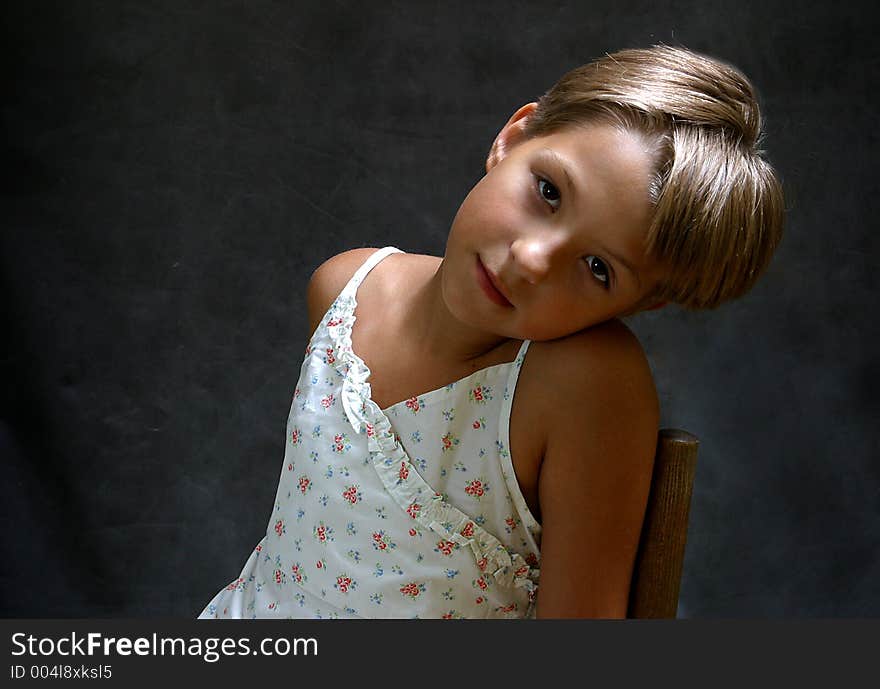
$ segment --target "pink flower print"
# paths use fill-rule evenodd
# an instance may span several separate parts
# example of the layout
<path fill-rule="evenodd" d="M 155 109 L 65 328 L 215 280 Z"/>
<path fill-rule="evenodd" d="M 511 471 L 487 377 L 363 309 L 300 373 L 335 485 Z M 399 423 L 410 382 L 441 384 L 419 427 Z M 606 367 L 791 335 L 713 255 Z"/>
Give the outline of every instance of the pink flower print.
<path fill-rule="evenodd" d="M 504 520 L 507 526 L 509 531 L 517 527 L 518 521 L 515 517 L 509 516 Z"/>
<path fill-rule="evenodd" d="M 468 522 L 463 528 L 460 533 L 463 536 L 468 538 L 474 535 L 474 522 Z"/>
<path fill-rule="evenodd" d="M 274 610 L 277 604 L 276 602 L 273 602 L 267 605 L 267 609 L 272 610 Z"/>
<path fill-rule="evenodd" d="M 398 483 L 406 480 L 409 474 L 409 470 L 407 466 L 407 462 L 403 461 L 402 460 L 398 474 Z"/>
<path fill-rule="evenodd" d="M 327 323 L 327 327 L 335 327 L 341 324 L 342 322 L 342 318 L 340 317 L 335 317 L 330 319 Z"/>
<path fill-rule="evenodd" d="M 469 495 L 478 498 L 482 497 L 485 493 L 485 487 L 481 480 L 475 479 L 468 483 L 465 487 L 465 492 Z"/>
<path fill-rule="evenodd" d="M 291 566 L 291 570 L 294 580 L 298 583 L 302 583 L 308 579 L 303 573 L 301 563 L 297 563 Z"/>
<path fill-rule="evenodd" d="M 514 578 L 521 578 L 527 576 L 529 569 L 529 565 L 523 565 L 514 571 Z"/>
<path fill-rule="evenodd" d="M 294 396 L 293 394 L 294 399 L 298 398 L 301 394 L 301 390 L 299 386 L 298 385 L 295 389 Z M 308 356 L 308 352 L 307 350 L 307 354 Z"/>
<path fill-rule="evenodd" d="M 403 586 L 399 589 L 403 595 L 415 598 L 421 593 L 426 591 L 426 586 L 422 583 L 411 582 Z"/>
<path fill-rule="evenodd" d="M 475 603 L 479 605 L 485 602 L 485 600 L 482 596 L 479 596 L 475 599 Z"/>
<path fill-rule="evenodd" d="M 486 580 L 485 575 L 483 575 L 473 581 L 474 585 L 482 590 L 486 590 L 488 587 L 488 583 Z"/>
<path fill-rule="evenodd" d="M 339 433 L 334 436 L 334 442 L 331 448 L 333 452 L 341 454 L 352 448 L 347 434 Z"/>
<path fill-rule="evenodd" d="M 283 520 L 278 520 L 274 527 L 276 534 L 280 537 L 285 531 Z"/>
<path fill-rule="evenodd" d="M 441 437 L 442 449 L 443 453 L 444 452 L 450 449 L 455 445 L 459 444 L 459 439 L 450 432 Z"/>
<path fill-rule="evenodd" d="M 394 549 L 397 547 L 396 543 L 389 540 L 389 536 L 382 530 L 372 533 L 372 539 L 374 548 L 381 551 L 385 551 L 389 549 Z"/>
<path fill-rule="evenodd" d="M 480 571 L 485 571 L 486 567 L 487 567 L 488 561 L 486 557 L 482 557 L 476 563 Z"/>
<path fill-rule="evenodd" d="M 445 613 L 441 616 L 441 619 L 453 619 L 453 615 L 454 613 L 455 612 L 452 611 Z"/>
<path fill-rule="evenodd" d="M 527 564 L 532 567 L 536 566 L 538 564 L 538 560 L 535 554 L 531 553 L 528 553 L 525 559 Z"/>
<path fill-rule="evenodd" d="M 493 399 L 491 388 L 480 385 L 468 391 L 469 401 L 479 404 L 485 404 L 487 400 Z"/>
<path fill-rule="evenodd" d="M 420 403 L 417 397 L 413 397 L 406 400 L 405 406 L 409 409 L 415 414 L 419 412 L 421 407 L 420 408 Z"/>
<path fill-rule="evenodd" d="M 305 355 L 307 358 L 310 354 L 312 350 L 311 344 L 308 344 L 305 350 Z"/>
<path fill-rule="evenodd" d="M 318 560 L 316 563 L 316 567 L 317 569 L 321 569 L 325 568 L 325 562 L 322 560 Z"/>
<path fill-rule="evenodd" d="M 313 535 L 321 543 L 325 543 L 334 540 L 332 534 L 333 534 L 333 530 L 322 522 L 319 522 L 314 528 Z"/>
<path fill-rule="evenodd" d="M 229 591 L 233 590 L 239 586 L 245 580 L 242 578 L 238 578 L 238 579 L 229 584 L 225 589 Z"/>
<path fill-rule="evenodd" d="M 335 587 L 337 589 L 342 593 L 348 593 L 350 589 L 356 588 L 355 582 L 347 575 L 342 574 L 337 577 Z"/>
<path fill-rule="evenodd" d="M 299 428 L 295 428 L 291 434 L 291 442 L 295 445 L 300 443 L 301 437 L 301 432 Z"/>
<path fill-rule="evenodd" d="M 437 543 L 436 551 L 437 551 L 444 555 L 449 556 L 451 555 L 455 547 L 455 542 L 443 539 Z"/>
<path fill-rule="evenodd" d="M 374 426 L 370 423 L 366 423 L 366 431 L 367 437 L 373 437 L 374 433 Z"/>
<path fill-rule="evenodd" d="M 298 486 L 300 491 L 303 495 L 311 488 L 311 482 L 309 478 L 305 475 L 304 475 L 299 478 L 298 482 Z"/>
<path fill-rule="evenodd" d="M 284 572 L 280 569 L 276 569 L 273 574 L 273 578 L 276 584 L 280 585 L 280 584 L 284 583 L 285 577 Z"/>
<path fill-rule="evenodd" d="M 415 537 L 417 534 L 417 530 L 414 528 L 410 528 L 408 533 L 411 537 Z"/>
<path fill-rule="evenodd" d="M 334 404 L 335 400 L 334 395 L 331 393 L 321 399 L 320 402 L 321 406 L 325 409 L 327 409 Z"/>
<path fill-rule="evenodd" d="M 255 548 L 256 553 L 257 552 L 261 552 L 262 550 L 262 544 L 258 544 Z"/>
<path fill-rule="evenodd" d="M 362 495 L 359 491 L 357 485 L 348 486 L 342 493 L 342 497 L 352 505 L 356 504 L 358 502 L 362 499 Z"/>
<path fill-rule="evenodd" d="M 329 347 L 325 349 L 327 355 L 325 361 L 328 365 L 335 363 L 336 360 L 334 355 L 334 351 L 332 347 Z"/>
<path fill-rule="evenodd" d="M 473 423 L 473 427 L 475 430 L 480 429 L 481 425 L 481 424 L 479 420 L 475 420 Z"/>
<path fill-rule="evenodd" d="M 517 609 L 517 605 L 515 602 L 505 606 L 500 606 L 495 610 L 498 612 L 504 613 L 504 614 L 512 612 Z"/>
<path fill-rule="evenodd" d="M 384 551 L 388 548 L 388 544 L 385 536 L 383 531 L 379 531 L 372 533 L 373 545 L 377 550 Z"/>
<path fill-rule="evenodd" d="M 289 463 L 287 467 L 288 471 L 292 471 L 294 467 L 293 463 Z"/>
<path fill-rule="evenodd" d="M 418 514 L 421 509 L 421 505 L 417 502 L 413 502 L 407 507 L 406 511 L 409 516 L 414 519 L 416 518 Z"/>

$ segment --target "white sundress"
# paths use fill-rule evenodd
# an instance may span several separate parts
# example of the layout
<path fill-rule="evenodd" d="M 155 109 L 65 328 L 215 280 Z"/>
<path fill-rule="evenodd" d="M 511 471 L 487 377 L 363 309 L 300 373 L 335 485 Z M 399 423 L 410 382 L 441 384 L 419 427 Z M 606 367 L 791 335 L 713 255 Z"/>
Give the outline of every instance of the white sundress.
<path fill-rule="evenodd" d="M 371 400 L 370 370 L 350 346 L 358 286 L 379 261 L 400 249 L 388 246 L 373 253 L 354 275 L 325 314 L 309 342 L 288 418 L 284 460 L 275 502 L 265 535 L 250 555 L 238 577 L 216 595 L 203 610 L 199 618 L 511 618 L 533 617 L 539 570 L 541 528 L 529 510 L 517 483 L 509 451 L 509 418 L 516 382 L 530 342 L 524 341 L 514 361 L 487 367 L 448 385 L 381 409 Z"/>

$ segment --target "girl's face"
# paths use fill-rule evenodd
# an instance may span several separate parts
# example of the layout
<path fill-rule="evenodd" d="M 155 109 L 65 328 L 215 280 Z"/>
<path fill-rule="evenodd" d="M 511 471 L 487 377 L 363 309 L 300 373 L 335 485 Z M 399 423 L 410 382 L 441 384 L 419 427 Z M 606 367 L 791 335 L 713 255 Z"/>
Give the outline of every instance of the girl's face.
<path fill-rule="evenodd" d="M 487 165 L 487 173 L 467 195 L 452 224 L 443 261 L 442 288 L 445 302 L 457 319 L 481 329 L 515 339 L 547 340 L 565 336 L 627 312 L 645 296 L 661 276 L 661 270 L 645 256 L 644 244 L 651 213 L 648 191 L 652 165 L 651 153 L 640 135 L 600 123 L 569 127 L 545 136 L 524 140 L 521 129 L 533 103 L 517 112 L 497 138 Z"/>

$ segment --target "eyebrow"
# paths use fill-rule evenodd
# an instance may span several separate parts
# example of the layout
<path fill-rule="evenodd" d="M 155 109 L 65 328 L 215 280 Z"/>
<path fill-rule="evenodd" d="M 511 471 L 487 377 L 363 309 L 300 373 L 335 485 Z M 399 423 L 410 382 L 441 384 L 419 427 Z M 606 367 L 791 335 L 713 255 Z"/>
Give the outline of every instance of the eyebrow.
<path fill-rule="evenodd" d="M 543 155 L 552 160 L 555 165 L 561 170 L 569 194 L 576 195 L 574 185 L 564 160 L 557 152 L 550 148 L 544 147 L 539 152 Z M 618 255 L 612 252 L 603 245 L 600 245 L 600 250 L 621 264 L 632 274 L 636 281 L 639 289 L 642 287 L 640 277 L 638 272 L 630 262 Z"/>
<path fill-rule="evenodd" d="M 552 149 L 546 147 L 541 149 L 540 148 L 540 153 L 544 156 L 552 160 L 553 163 L 562 171 L 567 189 L 568 193 L 572 195 L 575 195 L 574 185 L 570 176 L 564 160 L 557 152 Z"/>
<path fill-rule="evenodd" d="M 603 245 L 601 245 L 600 250 L 604 253 L 610 256 L 625 267 L 626 267 L 636 280 L 638 288 L 641 289 L 641 282 L 638 271 L 625 259 L 612 252 Z"/>

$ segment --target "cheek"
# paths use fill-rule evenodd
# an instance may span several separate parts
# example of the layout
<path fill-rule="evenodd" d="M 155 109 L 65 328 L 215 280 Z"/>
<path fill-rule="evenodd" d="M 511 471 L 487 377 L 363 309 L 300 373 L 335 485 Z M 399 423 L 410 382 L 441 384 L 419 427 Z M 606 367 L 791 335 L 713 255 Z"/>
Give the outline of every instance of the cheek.
<path fill-rule="evenodd" d="M 505 236 L 523 222 L 523 210 L 518 191 L 503 180 L 486 176 L 475 186 L 463 201 L 453 221 L 450 234 L 487 238 Z"/>

